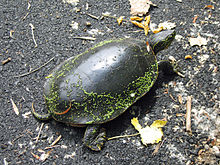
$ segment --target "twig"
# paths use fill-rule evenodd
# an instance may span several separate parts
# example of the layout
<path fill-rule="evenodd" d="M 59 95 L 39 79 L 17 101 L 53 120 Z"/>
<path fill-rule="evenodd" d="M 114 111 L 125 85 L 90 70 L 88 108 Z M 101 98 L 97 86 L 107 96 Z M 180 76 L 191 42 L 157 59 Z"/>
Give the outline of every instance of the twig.
<path fill-rule="evenodd" d="M 14 76 L 15 78 L 22 77 L 26 76 L 33 73 L 37 71 L 43 67 L 45 66 L 52 61 L 55 57 L 52 58 L 44 64 L 40 66 L 40 67 L 35 69 L 31 71 L 20 75 Z"/>
<path fill-rule="evenodd" d="M 5 60 L 4 60 L 1 62 L 2 64 L 3 65 L 11 61 L 11 58 L 10 57 L 8 58 Z"/>
<path fill-rule="evenodd" d="M 188 96 L 187 98 L 186 109 L 186 130 L 187 132 L 191 132 L 191 110 L 192 96 Z"/>
<path fill-rule="evenodd" d="M 139 135 L 141 133 L 137 133 L 135 134 L 127 135 L 115 136 L 107 139 L 109 140 L 118 139 L 119 138 L 130 137 Z"/>
<path fill-rule="evenodd" d="M 78 39 L 91 40 L 96 40 L 96 38 L 92 37 L 73 37 L 74 39 Z"/>
<path fill-rule="evenodd" d="M 44 125 L 44 123 L 42 123 L 40 129 L 38 133 L 38 136 L 34 139 L 36 139 L 36 144 L 38 142 L 41 132 L 42 129 Z"/>
<path fill-rule="evenodd" d="M 34 28 L 33 24 L 29 23 L 29 25 L 31 28 L 32 32 L 32 36 L 35 46 L 35 48 L 38 46 L 35 39 L 34 35 L 34 31 L 35 27 Z"/>
<path fill-rule="evenodd" d="M 28 12 L 22 19 L 23 20 L 27 19 L 26 18 L 29 14 Z"/>
<path fill-rule="evenodd" d="M 158 153 L 159 149 L 163 144 L 166 139 L 166 137 L 161 143 L 157 144 L 156 148 L 155 149 L 152 154 L 152 155 L 156 155 Z"/>
<path fill-rule="evenodd" d="M 93 15 L 88 13 L 85 13 L 92 18 L 99 20 L 99 17 Z"/>
<path fill-rule="evenodd" d="M 62 136 L 61 135 L 50 145 L 53 146 L 60 140 Z"/>
<path fill-rule="evenodd" d="M 15 39 L 13 36 L 14 30 L 10 30 L 10 34 L 9 34 L 11 38 Z"/>

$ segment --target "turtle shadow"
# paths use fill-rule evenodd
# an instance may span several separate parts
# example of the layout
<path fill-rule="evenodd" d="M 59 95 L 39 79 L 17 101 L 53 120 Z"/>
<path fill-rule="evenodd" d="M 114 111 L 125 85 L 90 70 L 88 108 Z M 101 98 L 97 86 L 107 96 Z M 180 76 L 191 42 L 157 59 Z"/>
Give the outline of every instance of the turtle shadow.
<path fill-rule="evenodd" d="M 122 132 L 124 132 L 129 129 L 129 132 L 136 133 L 136 132 L 132 125 L 131 124 L 131 119 L 134 117 L 138 117 L 138 119 L 141 119 L 145 117 L 147 115 L 145 114 L 151 113 L 153 107 L 155 106 L 157 98 L 156 94 L 156 90 L 161 89 L 161 91 L 163 87 L 162 86 L 163 83 L 167 83 L 174 79 L 175 76 L 176 78 L 176 75 L 165 75 L 164 73 L 160 72 L 157 80 L 149 92 L 148 92 L 141 98 L 135 103 L 125 111 L 125 112 L 115 119 L 107 123 L 103 124 L 107 131 L 107 136 L 110 137 L 118 136 L 122 134 Z"/>

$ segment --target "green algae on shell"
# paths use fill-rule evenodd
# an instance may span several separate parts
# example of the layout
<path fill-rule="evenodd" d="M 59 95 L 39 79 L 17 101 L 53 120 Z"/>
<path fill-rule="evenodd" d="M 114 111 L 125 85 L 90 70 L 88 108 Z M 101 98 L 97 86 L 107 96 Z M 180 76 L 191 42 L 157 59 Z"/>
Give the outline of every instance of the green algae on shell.
<path fill-rule="evenodd" d="M 100 124 L 111 120 L 117 117 L 146 93 L 150 90 L 156 80 L 158 73 L 158 67 L 156 57 L 152 51 L 148 52 L 145 41 L 134 39 L 120 39 L 118 40 L 113 40 L 102 42 L 81 54 L 70 58 L 61 64 L 52 72 L 52 76 L 49 77 L 45 84 L 45 98 L 49 113 L 51 113 L 54 119 L 61 122 L 75 124 Z M 72 105 L 71 109 L 66 114 L 60 115 L 55 114 L 65 111 L 69 106 L 70 101 Z"/>

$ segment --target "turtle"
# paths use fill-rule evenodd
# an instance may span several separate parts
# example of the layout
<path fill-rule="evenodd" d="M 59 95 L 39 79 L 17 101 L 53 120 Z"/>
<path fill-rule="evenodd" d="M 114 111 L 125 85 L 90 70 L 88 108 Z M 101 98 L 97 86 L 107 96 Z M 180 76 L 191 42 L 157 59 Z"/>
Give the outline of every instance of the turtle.
<path fill-rule="evenodd" d="M 158 76 L 158 69 L 162 69 L 167 73 L 178 73 L 178 66 L 176 62 L 168 60 L 157 61 L 156 54 L 160 51 L 169 47 L 171 43 L 174 39 L 176 34 L 175 30 L 165 30 L 150 36 L 147 42 L 142 40 L 131 38 L 124 38 L 108 40 L 99 43 L 93 47 L 78 55 L 71 57 L 60 64 L 46 77 L 47 79 L 44 86 L 44 96 L 46 105 L 48 109 L 48 113 L 43 115 L 38 114 L 37 112 L 33 111 L 33 115 L 40 120 L 47 120 L 52 118 L 59 122 L 63 122 L 72 126 L 80 127 L 87 126 L 83 140 L 84 145 L 95 151 L 100 151 L 107 140 L 106 135 L 106 130 L 100 125 L 114 119 L 123 113 L 134 103 L 148 92 L 154 84 Z"/>

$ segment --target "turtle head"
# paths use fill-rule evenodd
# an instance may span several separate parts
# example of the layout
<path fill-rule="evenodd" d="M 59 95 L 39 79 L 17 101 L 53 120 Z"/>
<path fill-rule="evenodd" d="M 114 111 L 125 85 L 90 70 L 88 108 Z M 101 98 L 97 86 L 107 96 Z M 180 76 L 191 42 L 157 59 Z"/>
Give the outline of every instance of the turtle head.
<path fill-rule="evenodd" d="M 160 51 L 165 49 L 169 47 L 173 40 L 174 40 L 176 33 L 174 30 L 165 30 L 167 31 L 162 31 L 151 36 L 148 41 L 150 46 L 154 52 L 155 54 L 155 55 Z"/>

